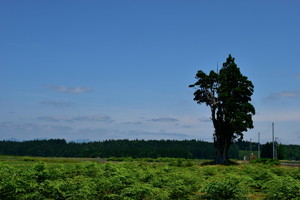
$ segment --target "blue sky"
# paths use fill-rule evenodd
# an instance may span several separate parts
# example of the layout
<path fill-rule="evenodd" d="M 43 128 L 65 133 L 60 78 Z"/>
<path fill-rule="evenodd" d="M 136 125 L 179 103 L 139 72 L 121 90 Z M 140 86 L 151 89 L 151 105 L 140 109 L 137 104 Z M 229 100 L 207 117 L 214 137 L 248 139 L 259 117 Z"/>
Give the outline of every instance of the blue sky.
<path fill-rule="evenodd" d="M 254 128 L 245 133 L 245 139 L 257 142 L 257 133 L 260 132 L 262 142 L 271 141 L 271 123 L 275 122 L 275 134 L 279 142 L 287 144 L 300 144 L 300 68 L 299 64 L 300 50 L 300 2 L 295 0 L 279 1 L 206 1 L 148 0 L 136 1 L 132 0 L 106 1 L 67 1 L 0 1 L 0 78 L 1 82 L 0 115 L 0 139 L 10 139 L 27 140 L 39 138 L 64 138 L 68 140 L 143 139 L 195 139 L 212 141 L 213 128 L 209 118 L 209 108 L 197 105 L 193 100 L 193 89 L 187 86 L 194 83 L 197 70 L 209 71 L 222 65 L 229 53 L 236 58 L 236 62 L 242 73 L 253 82 L 255 89 L 252 102 L 258 112 L 254 117 Z"/>

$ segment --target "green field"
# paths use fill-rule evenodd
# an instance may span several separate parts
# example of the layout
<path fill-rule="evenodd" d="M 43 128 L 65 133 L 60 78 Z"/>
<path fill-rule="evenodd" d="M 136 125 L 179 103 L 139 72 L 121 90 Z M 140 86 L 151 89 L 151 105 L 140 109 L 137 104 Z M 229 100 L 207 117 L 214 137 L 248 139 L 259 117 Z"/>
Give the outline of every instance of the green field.
<path fill-rule="evenodd" d="M 76 200 L 85 199 L 156 199 L 154 200 L 163 199 L 299 199 L 300 193 L 300 168 L 257 164 L 241 164 L 228 166 L 210 165 L 204 165 L 205 161 L 199 160 L 177 159 L 172 158 L 144 159 L 134 159 L 130 158 L 118 159 L 82 158 L 55 158 L 0 156 L 0 199 L 49 199 L 47 200 L 72 199 Z"/>

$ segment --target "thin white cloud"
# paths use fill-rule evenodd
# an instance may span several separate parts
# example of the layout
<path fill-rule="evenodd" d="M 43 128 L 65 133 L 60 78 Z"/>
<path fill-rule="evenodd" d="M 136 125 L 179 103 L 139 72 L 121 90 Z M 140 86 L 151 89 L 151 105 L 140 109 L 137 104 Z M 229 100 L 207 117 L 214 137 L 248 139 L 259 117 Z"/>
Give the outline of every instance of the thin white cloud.
<path fill-rule="evenodd" d="M 63 121 L 67 121 L 71 118 L 64 116 L 44 116 L 36 118 L 39 120 L 50 122 L 58 122 Z"/>
<path fill-rule="evenodd" d="M 268 100 L 275 100 L 283 98 L 296 98 L 300 97 L 300 90 L 295 90 L 291 91 L 285 91 L 277 93 L 276 93 L 271 94 L 264 99 Z"/>
<path fill-rule="evenodd" d="M 36 123 L 17 123 L 10 121 L 2 121 L 4 122 L 0 122 L 0 133 L 1 131 L 0 139 L 3 140 L 12 140 L 19 141 L 46 138 L 62 138 L 66 135 L 70 135 L 74 132 L 73 128 L 69 126 L 57 125 L 46 124 Z"/>
<path fill-rule="evenodd" d="M 135 121 L 131 122 L 125 122 L 122 124 L 129 125 L 134 125 L 134 126 L 138 125 L 142 125 L 143 123 L 139 121 Z"/>
<path fill-rule="evenodd" d="M 81 129 L 77 131 L 76 136 L 77 134 L 77 139 L 90 139 L 98 141 L 100 140 L 115 139 L 140 139 L 149 140 L 170 139 L 176 139 L 181 140 L 186 139 L 190 139 L 191 137 L 187 135 L 182 133 L 170 132 L 154 131 L 132 130 L 115 130 L 99 128 L 92 129 L 90 128 L 84 128 L 86 129 Z"/>
<path fill-rule="evenodd" d="M 257 122 L 268 122 L 272 121 L 291 122 L 295 122 L 300 121 L 300 116 L 298 111 L 297 110 L 293 111 L 278 111 L 274 110 L 276 111 L 269 111 L 264 113 L 260 113 L 258 114 L 253 116 L 253 120 Z"/>
<path fill-rule="evenodd" d="M 149 121 L 156 122 L 178 122 L 179 120 L 174 118 L 166 117 L 162 117 L 160 118 L 154 118 L 149 120 Z"/>
<path fill-rule="evenodd" d="M 13 133 L 19 134 L 28 133 L 33 134 L 33 135 L 37 133 L 47 133 L 62 132 L 66 132 L 73 131 L 73 128 L 68 126 L 56 125 L 43 124 L 35 123 L 20 123 L 20 124 L 8 121 L 6 121 L 0 123 L 0 131 L 5 133 L 8 134 L 12 132 Z"/>
<path fill-rule="evenodd" d="M 90 121 L 103 122 L 111 122 L 113 121 L 110 116 L 104 115 L 91 115 L 87 116 L 45 116 L 39 117 L 36 119 L 49 122 L 86 122 Z"/>
<path fill-rule="evenodd" d="M 73 120 L 78 121 L 98 121 L 111 122 L 113 121 L 110 116 L 104 115 L 92 115 L 88 116 L 79 116 L 73 117 Z"/>
<path fill-rule="evenodd" d="M 202 122 L 206 123 L 210 123 L 213 121 L 208 117 L 203 117 L 199 118 L 199 121 Z"/>
<path fill-rule="evenodd" d="M 208 131 L 201 131 L 201 129 L 192 130 L 195 129 L 187 124 L 185 128 L 179 125 L 170 129 L 168 128 L 160 127 L 158 123 L 157 126 L 146 127 L 134 126 L 122 127 L 121 130 L 118 126 L 118 122 L 105 124 L 109 126 L 104 126 L 96 122 L 97 126 L 81 126 L 85 124 L 82 124 L 78 126 L 73 125 L 71 126 L 66 123 L 52 123 L 55 122 L 75 122 L 75 120 L 100 120 L 102 117 L 82 116 L 77 116 L 73 117 L 69 116 L 50 116 L 38 118 L 43 121 L 36 123 L 28 123 L 0 122 L 0 132 L 5 133 L 1 135 L 0 139 L 4 139 L 15 138 L 19 140 L 23 140 L 41 138 L 63 138 L 67 140 L 72 140 L 87 139 L 93 141 L 112 139 L 147 139 L 145 140 L 154 139 L 158 140 L 161 139 L 176 139 L 180 140 L 187 139 L 204 139 L 210 137 L 204 134 Z M 187 135 L 187 127 L 189 131 Z"/>
<path fill-rule="evenodd" d="M 127 131 L 118 133 L 120 134 L 119 137 L 123 137 L 131 139 L 169 139 L 176 139 L 180 140 L 190 138 L 190 136 L 186 135 L 187 134 L 173 132 L 155 131 L 148 131 L 134 130 L 131 130 Z"/>
<path fill-rule="evenodd" d="M 181 127 L 186 128 L 190 128 L 188 129 L 193 128 L 195 128 L 193 126 L 189 125 L 184 125 Z"/>
<path fill-rule="evenodd" d="M 45 86 L 45 87 L 53 90 L 58 92 L 65 93 L 79 94 L 84 93 L 90 92 L 93 89 L 90 87 L 75 87 L 61 86 L 53 85 L 49 84 Z"/>
<path fill-rule="evenodd" d="M 71 105 L 71 102 L 63 101 L 40 101 L 42 102 L 38 102 L 43 105 L 47 105 L 61 107 L 66 107 Z"/>

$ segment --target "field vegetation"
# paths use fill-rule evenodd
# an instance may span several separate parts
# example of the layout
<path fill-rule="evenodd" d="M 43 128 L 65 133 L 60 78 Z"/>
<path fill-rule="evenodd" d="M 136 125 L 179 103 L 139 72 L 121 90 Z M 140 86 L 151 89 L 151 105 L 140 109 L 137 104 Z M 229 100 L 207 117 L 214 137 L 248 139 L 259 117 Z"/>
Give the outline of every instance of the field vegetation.
<path fill-rule="evenodd" d="M 299 199 L 300 193 L 300 168 L 294 167 L 295 168 L 279 166 L 275 163 L 270 161 L 266 164 L 257 163 L 239 164 L 227 166 L 217 165 L 206 165 L 208 160 L 201 160 L 173 158 L 144 158 L 134 159 L 130 157 L 102 159 L 98 158 L 80 158 L 30 157 L 0 156 L 0 199 L 6 200 L 11 199 L 50 199 L 56 200 L 65 199 L 75 200 L 86 199 L 153 199 L 157 200 L 170 199 Z"/>

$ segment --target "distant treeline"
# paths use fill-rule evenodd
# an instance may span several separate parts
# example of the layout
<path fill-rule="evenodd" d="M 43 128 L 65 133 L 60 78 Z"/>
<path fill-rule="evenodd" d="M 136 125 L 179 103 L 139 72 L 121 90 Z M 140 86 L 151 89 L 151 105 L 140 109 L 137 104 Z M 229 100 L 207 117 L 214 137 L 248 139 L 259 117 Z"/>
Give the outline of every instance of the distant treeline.
<path fill-rule="evenodd" d="M 63 139 L 50 139 L 48 140 L 35 140 L 18 142 L 20 141 L 0 141 L 0 154 L 5 155 L 33 156 L 52 157 L 99 157 L 103 158 L 114 157 L 129 157 L 138 158 L 147 157 L 151 158 L 166 157 L 182 158 L 203 159 L 213 159 L 215 156 L 215 151 L 213 143 L 196 140 L 185 140 L 181 141 L 175 140 L 110 140 L 94 142 L 87 142 L 83 143 L 69 142 Z M 233 144 L 229 151 L 229 158 L 234 159 L 240 159 L 240 151 L 249 151 L 250 147 L 250 142 L 242 141 Z M 300 145 L 283 145 L 284 149 L 284 159 L 300 160 Z M 257 150 L 257 143 L 251 143 L 252 152 Z"/>
<path fill-rule="evenodd" d="M 283 160 L 300 160 L 300 145 L 287 145 L 276 143 L 275 144 L 275 151 L 278 159 Z M 261 151 L 260 156 L 262 158 L 273 158 L 273 143 L 269 142 L 266 143 L 261 145 L 260 148 Z M 248 141 L 241 141 L 236 143 L 240 151 L 250 151 L 250 147 L 251 148 L 251 152 L 257 151 L 258 149 L 258 143 L 251 143 Z"/>

